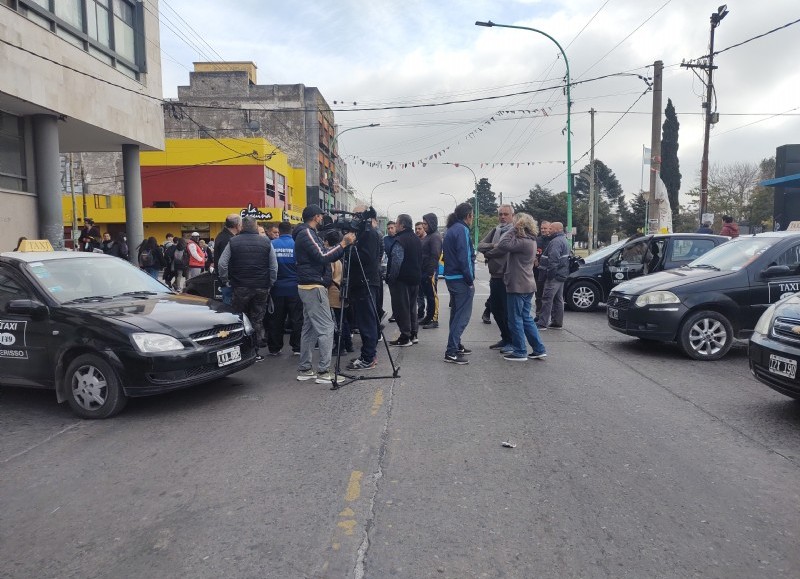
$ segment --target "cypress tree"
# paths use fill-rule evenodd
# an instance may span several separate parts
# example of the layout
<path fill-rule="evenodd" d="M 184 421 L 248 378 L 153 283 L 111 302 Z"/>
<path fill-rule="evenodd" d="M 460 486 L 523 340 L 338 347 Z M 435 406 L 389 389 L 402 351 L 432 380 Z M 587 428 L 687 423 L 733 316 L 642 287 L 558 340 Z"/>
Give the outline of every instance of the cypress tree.
<path fill-rule="evenodd" d="M 679 169 L 678 150 L 679 145 L 678 140 L 679 129 L 680 125 L 671 99 L 669 99 L 665 110 L 665 120 L 662 127 L 661 156 L 661 178 L 667 191 L 674 219 L 678 217 L 680 211 L 679 194 L 682 176 Z"/>

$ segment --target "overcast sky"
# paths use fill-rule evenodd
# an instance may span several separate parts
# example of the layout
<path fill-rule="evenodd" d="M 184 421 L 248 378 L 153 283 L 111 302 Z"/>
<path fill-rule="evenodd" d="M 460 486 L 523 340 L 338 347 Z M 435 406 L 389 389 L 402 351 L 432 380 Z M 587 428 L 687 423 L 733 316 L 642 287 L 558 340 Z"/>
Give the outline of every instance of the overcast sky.
<path fill-rule="evenodd" d="M 679 157 L 683 178 L 682 193 L 698 185 L 703 131 L 701 103 L 704 99 L 703 82 L 679 63 L 708 54 L 709 18 L 720 4 L 698 0 L 451 0 L 421 1 L 359 0 L 279 2 L 272 0 L 160 0 L 164 97 L 177 97 L 177 85 L 187 85 L 192 61 L 243 60 L 258 64 L 258 84 L 302 84 L 318 87 L 335 112 L 339 130 L 376 122 L 379 128 L 352 130 L 339 139 L 339 152 L 347 157 L 350 185 L 367 198 L 378 183 L 398 179 L 374 190 L 375 206 L 382 211 L 397 200 L 390 213 L 450 212 L 453 202 L 443 191 L 465 201 L 472 189 L 472 173 L 444 162 L 466 164 L 511 201 L 521 201 L 537 182 L 559 192 L 566 189 L 566 136 L 566 98 L 560 87 L 566 69 L 555 44 L 543 35 L 528 31 L 474 26 L 476 20 L 538 28 L 555 38 L 566 50 L 573 82 L 621 72 L 652 76 L 652 62 L 664 61 L 663 104 L 671 97 L 680 120 Z M 711 130 L 710 155 L 711 163 L 756 162 L 775 154 L 775 147 L 800 141 L 800 23 L 716 56 L 714 81 L 720 122 Z M 642 146 L 650 144 L 652 92 L 641 96 L 647 85 L 637 76 L 615 76 L 572 87 L 573 173 L 587 165 L 590 142 L 590 107 L 595 109 L 596 156 L 615 172 L 628 198 L 639 192 L 642 176 Z M 799 0 L 737 1 L 728 3 L 729 13 L 716 30 L 717 51 L 800 18 Z M 450 105 L 368 111 L 356 109 L 442 103 L 491 97 L 499 98 Z M 389 162 L 416 164 L 404 169 L 388 169 Z M 443 151 L 442 155 L 423 166 L 418 162 Z M 498 111 L 537 111 L 530 113 L 502 113 Z"/>

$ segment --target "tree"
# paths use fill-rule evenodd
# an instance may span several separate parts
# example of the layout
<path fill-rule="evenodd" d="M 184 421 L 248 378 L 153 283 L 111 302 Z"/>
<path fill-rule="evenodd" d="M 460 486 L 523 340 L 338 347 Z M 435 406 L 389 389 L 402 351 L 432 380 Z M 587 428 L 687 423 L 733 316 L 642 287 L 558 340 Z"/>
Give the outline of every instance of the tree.
<path fill-rule="evenodd" d="M 748 218 L 748 224 L 754 227 L 759 227 L 763 230 L 773 230 L 774 191 L 773 188 L 756 185 L 750 197 L 750 202 L 747 208 Z M 774 178 L 775 172 L 775 156 L 761 160 L 759 167 L 759 181 Z"/>
<path fill-rule="evenodd" d="M 759 166 L 754 163 L 741 162 L 724 165 L 713 165 L 709 173 L 708 211 L 717 214 L 726 214 L 731 216 L 737 221 L 748 221 L 748 209 L 753 191 L 757 183 L 760 172 Z"/>
<path fill-rule="evenodd" d="M 477 184 L 477 194 L 479 209 L 478 211 L 479 215 L 496 215 L 498 206 L 495 193 L 491 189 L 491 185 L 487 178 L 481 178 Z"/>
<path fill-rule="evenodd" d="M 633 235 L 643 228 L 645 224 L 647 216 L 647 201 L 645 195 L 640 193 L 632 200 L 628 203 L 622 202 L 620 205 L 620 230 L 627 236 Z"/>
<path fill-rule="evenodd" d="M 595 190 L 597 194 L 606 199 L 611 206 L 616 204 L 618 208 L 623 200 L 624 193 L 613 171 L 599 159 L 595 159 Z M 577 201 L 583 199 L 588 198 L 589 188 L 589 176 L 592 170 L 589 163 L 582 170 L 576 180 L 573 189 L 573 198 Z"/>
<path fill-rule="evenodd" d="M 679 195 L 681 183 L 681 174 L 679 170 L 678 150 L 679 146 L 678 135 L 680 125 L 672 102 L 669 98 L 665 111 L 665 120 L 662 127 L 661 154 L 661 178 L 666 188 L 673 215 L 673 220 L 677 218 L 680 212 Z"/>
<path fill-rule="evenodd" d="M 524 212 L 530 214 L 539 222 L 543 220 L 566 222 L 567 207 L 566 200 L 566 191 L 556 195 L 550 189 L 546 189 L 537 183 L 529 192 L 529 197 L 519 204 L 512 204 L 515 212 Z"/>

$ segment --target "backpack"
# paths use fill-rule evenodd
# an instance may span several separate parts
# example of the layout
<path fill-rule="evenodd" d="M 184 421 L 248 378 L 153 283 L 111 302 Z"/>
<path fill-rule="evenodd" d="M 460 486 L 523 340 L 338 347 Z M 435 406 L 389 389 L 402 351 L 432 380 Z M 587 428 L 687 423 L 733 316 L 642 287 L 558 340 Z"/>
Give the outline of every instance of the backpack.
<path fill-rule="evenodd" d="M 147 268 L 152 268 L 155 264 L 155 260 L 153 256 L 152 251 L 148 250 L 142 251 L 139 255 L 139 263 L 140 267 Z"/>
<path fill-rule="evenodd" d="M 172 271 L 184 271 L 188 268 L 189 260 L 189 254 L 187 249 L 181 250 L 176 248 L 171 252 L 172 258 Z"/>

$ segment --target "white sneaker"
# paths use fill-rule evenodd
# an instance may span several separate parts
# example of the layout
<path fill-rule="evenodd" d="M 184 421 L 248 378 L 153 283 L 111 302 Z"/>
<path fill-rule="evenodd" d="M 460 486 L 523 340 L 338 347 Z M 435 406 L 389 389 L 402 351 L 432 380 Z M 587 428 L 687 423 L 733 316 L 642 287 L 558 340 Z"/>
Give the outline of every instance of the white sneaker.
<path fill-rule="evenodd" d="M 298 372 L 297 379 L 299 381 L 305 381 L 313 379 L 317 376 L 317 373 L 313 371 L 313 368 L 308 370 Z"/>
<path fill-rule="evenodd" d="M 329 371 L 321 373 L 317 373 L 315 381 L 318 384 L 333 384 L 334 375 Z M 338 374 L 336 381 L 338 383 L 344 382 L 344 377 Z"/>

